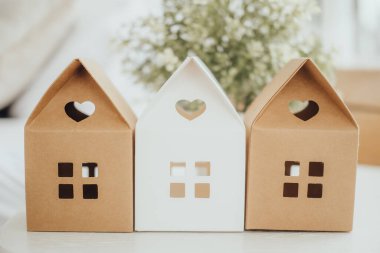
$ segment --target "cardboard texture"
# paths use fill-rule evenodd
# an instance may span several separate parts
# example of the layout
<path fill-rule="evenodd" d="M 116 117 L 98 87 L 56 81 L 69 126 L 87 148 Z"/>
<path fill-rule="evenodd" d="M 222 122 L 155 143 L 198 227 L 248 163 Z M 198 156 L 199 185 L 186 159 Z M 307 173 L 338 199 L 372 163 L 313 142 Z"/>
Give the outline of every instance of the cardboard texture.
<path fill-rule="evenodd" d="M 362 70 L 349 69 L 345 70 L 338 70 L 336 73 L 338 89 L 342 91 L 343 98 L 353 114 L 360 128 L 359 163 L 375 165 L 380 165 L 380 85 L 380 70 Z"/>
<path fill-rule="evenodd" d="M 108 232 L 129 232 L 133 230 L 133 139 L 136 120 L 135 116 L 129 107 L 98 66 L 89 60 L 81 59 L 73 61 L 51 86 L 40 101 L 27 121 L 25 128 L 25 149 L 27 230 L 32 231 L 85 231 Z"/>
<path fill-rule="evenodd" d="M 245 165 L 245 131 L 244 124 L 215 79 L 205 65 L 197 57 L 189 57 L 185 61 L 163 86 L 152 103 L 143 113 L 136 126 L 135 208 L 135 227 L 137 231 L 242 231 L 244 227 Z"/>
<path fill-rule="evenodd" d="M 358 142 L 358 126 L 345 105 L 328 82 L 310 59 L 296 59 L 288 63 L 274 78 L 249 108 L 245 116 L 245 122 L 247 130 L 247 164 L 246 229 L 325 231 L 350 231 L 352 227 Z M 299 112 L 292 112 L 289 106 L 294 100 L 307 101 Z"/>

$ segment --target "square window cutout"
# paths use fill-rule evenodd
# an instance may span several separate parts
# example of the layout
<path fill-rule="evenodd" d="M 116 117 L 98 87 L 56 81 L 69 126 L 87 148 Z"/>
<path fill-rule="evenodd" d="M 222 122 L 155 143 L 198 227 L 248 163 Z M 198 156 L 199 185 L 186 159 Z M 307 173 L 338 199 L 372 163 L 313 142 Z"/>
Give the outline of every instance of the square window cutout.
<path fill-rule="evenodd" d="M 96 184 L 84 184 L 83 187 L 83 199 L 98 199 L 98 185 Z"/>
<path fill-rule="evenodd" d="M 58 177 L 73 177 L 73 163 L 60 162 L 59 164 L 58 162 Z"/>
<path fill-rule="evenodd" d="M 82 163 L 82 176 L 83 178 L 92 177 L 98 177 L 98 167 L 97 163 L 89 162 L 87 163 Z"/>
<path fill-rule="evenodd" d="M 210 176 L 210 162 L 206 161 L 204 162 L 195 162 L 195 166 L 196 176 Z"/>
<path fill-rule="evenodd" d="M 73 199 L 74 195 L 73 186 L 72 184 L 59 184 L 59 199 Z"/>
<path fill-rule="evenodd" d="M 300 162 L 296 161 L 285 161 L 285 176 L 299 176 L 300 174 Z"/>
<path fill-rule="evenodd" d="M 309 176 L 319 177 L 323 177 L 324 173 L 324 163 L 322 162 L 309 162 Z"/>
<path fill-rule="evenodd" d="M 283 190 L 283 197 L 298 197 L 298 183 L 284 183 Z"/>
<path fill-rule="evenodd" d="M 185 184 L 183 183 L 170 183 L 170 197 L 173 198 L 184 198 L 185 196 Z"/>
<path fill-rule="evenodd" d="M 322 191 L 323 187 L 322 184 L 308 184 L 308 188 L 307 197 L 310 198 L 322 198 Z"/>
<path fill-rule="evenodd" d="M 196 183 L 195 186 L 195 198 L 209 198 L 210 196 L 210 184 L 208 183 Z"/>
<path fill-rule="evenodd" d="M 185 176 L 185 171 L 186 163 L 184 162 L 170 162 L 170 176 Z"/>

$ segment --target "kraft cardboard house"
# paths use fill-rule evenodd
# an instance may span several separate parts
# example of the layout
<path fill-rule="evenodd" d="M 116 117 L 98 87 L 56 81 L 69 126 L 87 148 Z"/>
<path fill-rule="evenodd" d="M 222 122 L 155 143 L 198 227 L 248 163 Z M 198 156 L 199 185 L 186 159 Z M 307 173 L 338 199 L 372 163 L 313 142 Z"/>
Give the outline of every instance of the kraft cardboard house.
<path fill-rule="evenodd" d="M 245 122 L 248 134 L 247 147 L 247 164 L 246 229 L 291 230 L 332 231 L 350 231 L 352 228 L 358 143 L 358 127 L 346 106 L 329 83 L 310 59 L 297 59 L 289 62 L 274 78 L 249 108 L 245 116 Z"/>
<path fill-rule="evenodd" d="M 380 70 L 378 69 L 369 70 L 357 69 L 341 69 L 336 72 L 337 87 L 342 93 L 343 98 L 349 108 L 353 114 L 360 128 L 359 145 L 359 163 L 375 165 L 380 165 L 380 84 Z"/>
<path fill-rule="evenodd" d="M 214 77 L 201 60 L 195 57 L 189 57 L 185 61 L 163 86 L 152 103 L 144 112 L 136 125 L 135 210 L 135 230 L 140 231 L 242 231 L 244 227 L 245 165 L 245 129 L 243 123 Z"/>
<path fill-rule="evenodd" d="M 73 61 L 51 86 L 40 101 L 27 121 L 25 128 L 26 197 L 27 227 L 28 231 L 87 231 L 128 232 L 133 230 L 133 142 L 134 128 L 136 120 L 134 114 L 98 66 L 89 60 L 80 59 Z"/>

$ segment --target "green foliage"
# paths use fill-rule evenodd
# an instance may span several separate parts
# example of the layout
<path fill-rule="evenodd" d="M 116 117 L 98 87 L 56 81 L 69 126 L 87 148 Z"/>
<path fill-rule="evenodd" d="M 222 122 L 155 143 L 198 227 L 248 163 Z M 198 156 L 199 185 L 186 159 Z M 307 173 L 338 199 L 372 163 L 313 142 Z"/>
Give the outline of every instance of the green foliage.
<path fill-rule="evenodd" d="M 315 0 L 182 0 L 163 0 L 163 15 L 158 17 L 147 17 L 136 22 L 131 26 L 124 27 L 126 32 L 118 38 L 123 51 L 125 68 L 136 76 L 139 82 L 155 89 L 159 88 L 163 83 L 188 55 L 198 55 L 212 71 L 239 111 L 244 111 L 251 102 L 279 69 L 288 61 L 293 58 L 303 56 L 309 56 L 315 61 L 328 77 L 332 77 L 331 57 L 329 53 L 324 52 L 320 42 L 316 37 L 305 36 L 302 32 L 302 28 L 305 24 L 318 9 Z"/>

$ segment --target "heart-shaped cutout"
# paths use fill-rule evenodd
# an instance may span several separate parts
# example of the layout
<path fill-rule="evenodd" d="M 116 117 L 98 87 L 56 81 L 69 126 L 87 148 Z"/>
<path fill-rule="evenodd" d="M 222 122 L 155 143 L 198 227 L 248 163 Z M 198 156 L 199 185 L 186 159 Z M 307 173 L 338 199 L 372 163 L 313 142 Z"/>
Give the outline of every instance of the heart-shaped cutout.
<path fill-rule="evenodd" d="M 311 100 L 302 101 L 298 100 L 293 100 L 289 102 L 288 107 L 290 112 L 295 116 L 300 119 L 304 121 L 308 121 L 309 120 L 318 114 L 319 110 L 319 106 L 315 101 Z"/>
<path fill-rule="evenodd" d="M 73 101 L 68 103 L 65 105 L 65 111 L 68 116 L 72 119 L 77 122 L 79 122 L 85 119 L 94 114 L 95 110 L 95 104 L 90 101 L 86 101 L 82 103 L 76 102 L 77 101 Z"/>
<path fill-rule="evenodd" d="M 196 99 L 191 102 L 187 100 L 179 100 L 176 104 L 176 109 L 179 114 L 185 118 L 189 120 L 192 120 L 200 116 L 206 110 L 206 106 L 205 102 L 199 99 Z"/>

